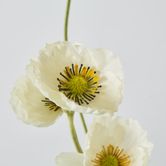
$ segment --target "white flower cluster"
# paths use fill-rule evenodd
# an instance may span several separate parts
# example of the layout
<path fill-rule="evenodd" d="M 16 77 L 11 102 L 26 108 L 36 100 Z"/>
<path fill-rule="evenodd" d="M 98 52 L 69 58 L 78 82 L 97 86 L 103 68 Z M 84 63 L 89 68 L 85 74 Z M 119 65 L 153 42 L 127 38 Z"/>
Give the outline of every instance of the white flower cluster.
<path fill-rule="evenodd" d="M 38 126 L 47 126 L 51 124 L 62 114 L 64 110 L 75 111 L 86 113 L 97 112 L 95 113 L 112 112 L 116 112 L 121 101 L 123 92 L 123 76 L 120 63 L 118 57 L 114 56 L 112 52 L 102 49 L 89 49 L 77 44 L 75 44 L 68 42 L 58 42 L 51 44 L 47 44 L 45 48 L 40 51 L 40 54 L 36 60 L 32 60 L 30 64 L 27 67 L 26 75 L 18 81 L 12 93 L 12 98 L 11 103 L 15 112 L 20 119 L 27 123 Z"/>
<path fill-rule="evenodd" d="M 126 120 L 113 114 L 118 110 L 118 107 L 121 102 L 123 94 L 123 75 L 120 62 L 117 56 L 108 50 L 102 49 L 90 49 L 78 44 L 67 42 L 58 42 L 51 44 L 47 44 L 45 48 L 41 50 L 37 59 L 32 60 L 26 69 L 26 74 L 17 82 L 15 87 L 12 92 L 11 103 L 12 107 L 18 118 L 26 123 L 41 127 L 45 127 L 52 124 L 64 113 L 68 112 L 91 113 L 95 113 L 95 118 L 87 134 L 87 144 L 82 153 L 63 153 L 56 157 L 56 166 L 66 166 L 70 165 L 75 166 L 146 166 L 152 148 L 152 144 L 147 139 L 146 133 L 137 122 L 131 119 Z"/>

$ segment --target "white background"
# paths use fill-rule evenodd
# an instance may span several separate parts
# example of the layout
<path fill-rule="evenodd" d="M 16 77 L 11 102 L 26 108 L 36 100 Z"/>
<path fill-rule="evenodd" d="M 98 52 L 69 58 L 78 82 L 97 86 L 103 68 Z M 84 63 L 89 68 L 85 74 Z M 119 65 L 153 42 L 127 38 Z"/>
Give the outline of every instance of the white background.
<path fill-rule="evenodd" d="M 148 132 L 149 138 L 155 145 L 149 166 L 157 166 L 166 164 L 166 128 L 166 100 L 166 31 L 166 5 L 165 0 L 73 0 L 71 8 L 69 37 L 71 41 L 75 41 L 80 42 L 89 47 L 101 47 L 108 48 L 120 56 L 122 61 L 125 75 L 125 93 L 123 102 L 120 107 L 119 114 L 128 117 L 132 117 L 140 121 L 142 125 Z M 63 40 L 63 23 L 65 4 L 65 0 L 0 0 L 0 97 L 0 165 L 5 166 L 54 166 L 54 157 L 59 153 L 63 151 L 73 151 L 74 149 L 71 141 L 65 116 L 59 120 L 56 124 L 48 128 L 37 128 L 23 124 L 21 121 L 17 120 L 15 115 L 12 111 L 8 102 L 11 90 L 17 78 L 24 73 L 25 66 L 33 56 L 38 54 L 38 50 L 43 47 L 45 43 Z M 78 122 L 77 128 L 82 142 L 84 140 L 82 128 Z"/>

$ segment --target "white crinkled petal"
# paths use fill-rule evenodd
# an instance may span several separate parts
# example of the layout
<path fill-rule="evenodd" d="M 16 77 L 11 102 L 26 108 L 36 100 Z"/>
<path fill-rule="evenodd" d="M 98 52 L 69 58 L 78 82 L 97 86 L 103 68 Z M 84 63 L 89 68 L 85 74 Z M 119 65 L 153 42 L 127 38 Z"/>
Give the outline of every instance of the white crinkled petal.
<path fill-rule="evenodd" d="M 137 121 L 130 119 L 126 120 L 119 117 L 114 116 L 112 117 L 109 115 L 105 115 L 103 116 L 97 117 L 94 121 L 88 133 L 87 138 L 87 145 L 85 151 L 85 166 L 90 166 L 93 159 L 95 159 L 96 153 L 100 152 L 102 148 L 102 146 L 106 146 L 106 147 L 111 144 L 112 145 L 116 147 L 117 146 L 124 150 L 131 158 L 131 165 L 134 166 L 146 166 L 153 146 L 152 145 L 147 139 L 147 137 L 146 133 L 140 126 Z"/>
<path fill-rule="evenodd" d="M 12 92 L 11 97 L 11 104 L 15 113 L 16 113 L 17 117 L 26 123 L 31 124 L 36 126 L 45 127 L 50 125 L 54 123 L 57 118 L 62 114 L 62 110 L 60 109 L 56 110 L 58 111 L 53 111 L 49 110 L 47 106 L 45 106 L 45 103 L 40 100 L 46 99 L 45 98 L 40 92 L 32 83 L 27 77 L 22 77 L 21 79 L 17 81 L 16 85 Z"/>
<path fill-rule="evenodd" d="M 117 111 L 119 105 L 121 101 L 123 92 L 123 76 L 120 63 L 118 58 L 111 52 L 107 50 L 101 49 L 89 49 L 77 44 L 73 44 L 68 42 L 59 42 L 57 43 L 49 44 L 41 51 L 39 56 L 37 60 L 32 60 L 27 69 L 29 76 L 35 85 L 39 88 L 43 95 L 49 98 L 62 108 L 65 110 L 77 111 L 85 113 L 94 112 L 100 113 L 105 112 L 112 112 Z M 73 101 L 69 99 L 61 92 L 58 89 L 59 81 L 58 83 L 57 78 L 60 78 L 60 72 L 63 72 L 66 66 L 70 66 L 72 64 L 76 64 L 80 65 L 82 64 L 88 67 L 95 68 L 100 78 L 99 84 L 103 87 L 99 90 L 101 94 L 97 94 L 94 100 L 89 103 L 89 105 L 79 105 Z"/>
<path fill-rule="evenodd" d="M 113 53 L 107 50 L 103 49 L 96 49 L 94 52 L 95 60 L 96 58 L 95 64 L 96 62 L 95 66 L 100 72 L 101 83 L 102 87 L 100 91 L 100 93 L 95 99 L 93 102 L 91 102 L 89 106 L 93 108 L 95 110 L 99 110 L 103 112 L 113 112 L 117 111 L 118 107 L 121 102 L 123 94 L 123 76 L 121 64 L 119 59 L 117 56 L 113 55 Z"/>
<path fill-rule="evenodd" d="M 56 160 L 56 166 L 83 166 L 83 155 L 78 153 L 69 153 L 65 152 L 67 153 L 61 153 L 61 154 L 57 156 L 55 162 Z"/>

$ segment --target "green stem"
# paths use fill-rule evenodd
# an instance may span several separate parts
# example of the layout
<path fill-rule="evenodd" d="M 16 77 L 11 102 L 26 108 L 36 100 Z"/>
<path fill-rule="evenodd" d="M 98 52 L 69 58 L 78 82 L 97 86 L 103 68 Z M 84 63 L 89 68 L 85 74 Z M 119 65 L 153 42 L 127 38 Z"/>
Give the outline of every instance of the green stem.
<path fill-rule="evenodd" d="M 70 130 L 74 144 L 76 148 L 77 152 L 82 153 L 83 153 L 82 149 L 79 143 L 78 138 L 74 124 L 74 112 L 71 112 L 67 111 L 67 114 L 69 122 Z M 71 0 L 67 0 L 66 11 L 65 16 L 64 31 L 64 40 L 67 41 L 68 41 L 68 27 L 69 15 Z"/>
<path fill-rule="evenodd" d="M 88 131 L 86 123 L 84 117 L 82 113 L 80 113 L 80 116 L 81 120 L 85 133 L 89 132 Z"/>
<path fill-rule="evenodd" d="M 67 41 L 68 41 L 68 26 L 69 14 L 70 8 L 71 0 L 67 0 L 66 11 L 65 17 L 64 30 L 64 40 Z"/>
<path fill-rule="evenodd" d="M 70 130 L 72 137 L 74 143 L 76 148 L 77 152 L 82 153 L 83 153 L 82 149 L 79 143 L 76 131 L 74 124 L 74 112 L 71 112 L 67 111 L 67 114 L 69 122 Z"/>

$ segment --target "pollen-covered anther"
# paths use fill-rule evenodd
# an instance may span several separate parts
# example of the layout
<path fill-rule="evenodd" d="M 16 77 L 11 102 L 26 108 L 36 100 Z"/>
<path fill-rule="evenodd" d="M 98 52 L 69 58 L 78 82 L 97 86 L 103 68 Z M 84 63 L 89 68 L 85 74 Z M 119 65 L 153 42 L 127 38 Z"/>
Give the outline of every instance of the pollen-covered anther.
<path fill-rule="evenodd" d="M 99 78 L 95 70 L 85 66 L 82 63 L 80 66 L 77 64 L 72 64 L 71 67 L 67 66 L 66 66 L 64 71 L 63 73 L 61 72 L 60 74 L 62 78 L 62 79 L 57 78 L 57 79 L 59 83 L 58 87 L 59 91 L 63 92 L 69 99 L 73 100 L 80 105 L 86 103 L 84 104 L 89 104 L 90 101 L 94 100 L 94 99 L 96 96 L 96 94 L 99 94 L 99 88 L 103 87 L 100 85 L 99 84 Z"/>
<path fill-rule="evenodd" d="M 121 149 L 118 147 L 114 147 L 113 145 L 109 145 L 108 147 L 103 146 L 102 150 L 98 153 L 97 152 L 96 157 L 93 161 L 92 159 L 93 166 L 132 166 L 130 165 L 131 163 L 130 156 L 126 153 L 125 153 L 123 149 Z"/>
<path fill-rule="evenodd" d="M 56 111 L 61 108 L 58 106 L 53 102 L 47 98 L 44 99 L 40 101 L 44 102 L 44 105 L 47 107 L 49 107 L 47 108 L 51 111 Z"/>

